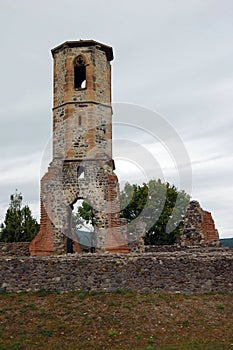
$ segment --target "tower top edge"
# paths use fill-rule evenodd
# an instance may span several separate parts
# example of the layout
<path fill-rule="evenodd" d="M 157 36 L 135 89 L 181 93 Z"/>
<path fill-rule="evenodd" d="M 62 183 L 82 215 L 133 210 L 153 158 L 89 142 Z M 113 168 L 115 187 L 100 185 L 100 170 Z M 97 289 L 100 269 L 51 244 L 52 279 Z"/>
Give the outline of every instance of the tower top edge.
<path fill-rule="evenodd" d="M 52 55 L 54 58 L 54 54 L 68 47 L 70 48 L 79 47 L 87 47 L 98 46 L 101 50 L 105 51 L 108 61 L 114 60 L 113 59 L 113 51 L 112 47 L 109 46 L 102 43 L 98 42 L 94 40 L 80 40 L 78 41 L 67 41 L 59 45 L 51 50 Z"/>

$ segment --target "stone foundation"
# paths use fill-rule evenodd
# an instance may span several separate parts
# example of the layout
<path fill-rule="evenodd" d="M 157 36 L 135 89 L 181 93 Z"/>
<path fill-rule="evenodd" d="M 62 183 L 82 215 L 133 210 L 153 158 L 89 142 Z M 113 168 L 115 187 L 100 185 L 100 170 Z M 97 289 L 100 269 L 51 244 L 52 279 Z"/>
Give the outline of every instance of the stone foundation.
<path fill-rule="evenodd" d="M 69 291 L 106 291 L 127 290 L 143 292 L 147 291 L 177 293 L 188 293 L 233 292 L 233 249 L 212 248 L 212 251 L 203 249 L 193 251 L 187 250 L 172 252 L 163 252 L 139 254 L 118 255 L 106 254 L 102 255 L 90 254 L 81 254 L 46 257 L 17 257 L 0 258 L 0 289 L 10 291 L 35 291 L 39 289 L 64 292 Z"/>

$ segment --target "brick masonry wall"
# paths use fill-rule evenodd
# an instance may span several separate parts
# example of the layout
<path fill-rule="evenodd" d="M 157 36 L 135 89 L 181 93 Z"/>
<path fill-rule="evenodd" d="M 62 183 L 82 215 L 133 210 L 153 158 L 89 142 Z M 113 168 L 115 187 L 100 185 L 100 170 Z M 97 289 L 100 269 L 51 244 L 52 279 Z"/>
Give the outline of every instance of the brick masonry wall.
<path fill-rule="evenodd" d="M 207 211 L 203 211 L 203 218 L 202 225 L 202 229 L 204 233 L 204 243 L 206 243 L 219 240 L 219 235 L 217 229 L 215 228 L 215 224 L 213 219 L 211 213 Z"/>
<path fill-rule="evenodd" d="M 68 255 L 48 257 L 16 257 L 0 258 L 0 289 L 10 291 L 35 291 L 41 289 L 57 291 L 83 290 L 90 291 L 108 291 L 121 290 L 166 292 L 175 293 L 179 292 L 189 294 L 193 293 L 220 292 L 233 292 L 233 249 L 213 248 L 212 250 L 204 249 L 193 251 L 160 252 L 154 253 L 120 255 L 102 254 Z"/>

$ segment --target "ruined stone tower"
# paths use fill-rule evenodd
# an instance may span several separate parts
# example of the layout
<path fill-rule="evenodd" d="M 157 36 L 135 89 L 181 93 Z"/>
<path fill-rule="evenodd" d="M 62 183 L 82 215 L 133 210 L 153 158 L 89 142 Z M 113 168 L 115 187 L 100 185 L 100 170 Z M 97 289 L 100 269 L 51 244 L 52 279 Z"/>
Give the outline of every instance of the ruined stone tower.
<path fill-rule="evenodd" d="M 120 219 L 119 187 L 117 178 L 114 172 L 114 162 L 112 158 L 112 118 L 111 95 L 111 69 L 110 62 L 113 58 L 112 48 L 92 40 L 67 41 L 52 50 L 54 62 L 54 91 L 53 114 L 53 159 L 47 172 L 41 180 L 41 218 L 40 231 L 30 245 L 30 255 L 42 255 L 61 254 L 80 250 L 79 241 L 72 224 L 72 211 L 74 203 L 79 199 L 84 199 L 92 206 L 95 224 L 95 246 L 98 251 L 123 252 L 128 253 L 127 236 L 127 226 L 124 220 Z"/>

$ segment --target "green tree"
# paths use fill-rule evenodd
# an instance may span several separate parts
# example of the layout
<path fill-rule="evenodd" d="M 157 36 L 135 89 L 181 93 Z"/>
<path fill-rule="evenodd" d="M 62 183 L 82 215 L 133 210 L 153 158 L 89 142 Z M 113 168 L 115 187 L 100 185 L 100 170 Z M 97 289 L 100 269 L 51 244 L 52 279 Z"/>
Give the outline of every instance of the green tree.
<path fill-rule="evenodd" d="M 23 207 L 21 211 L 22 215 L 22 240 L 25 241 L 30 241 L 35 237 L 39 230 L 39 225 L 36 220 L 32 216 L 31 210 L 30 209 L 27 205 Z"/>
<path fill-rule="evenodd" d="M 85 226 L 85 223 L 94 226 L 94 217 L 93 213 L 92 208 L 87 202 L 83 201 L 81 206 L 78 207 L 78 212 L 73 214 L 73 218 L 77 227 L 80 228 L 83 226 Z"/>
<path fill-rule="evenodd" d="M 179 233 L 180 228 L 182 224 L 186 209 L 190 199 L 189 195 L 182 191 L 178 191 L 176 187 L 168 183 L 164 183 L 160 180 L 151 180 L 143 185 L 139 185 L 126 183 L 124 188 L 121 192 L 121 217 L 126 218 L 128 222 L 130 232 L 134 232 L 136 226 L 139 221 L 143 221 L 146 225 L 146 231 L 145 244 L 150 245 L 157 245 L 174 244 Z M 87 223 L 93 223 L 93 215 L 91 206 L 87 203 L 83 202 L 82 206 L 78 208 L 77 217 Z"/>
<path fill-rule="evenodd" d="M 27 205 L 21 208 L 23 199 L 22 194 L 17 192 L 17 189 L 16 192 L 10 196 L 10 203 L 6 213 L 4 222 L 1 226 L 1 235 L 0 240 L 3 242 L 16 242 L 31 241 L 39 231 L 39 225 L 36 220 L 32 216 L 30 208 Z"/>
<path fill-rule="evenodd" d="M 160 180 L 150 180 L 147 184 L 139 185 L 134 185 L 126 184 L 123 191 L 121 193 L 121 216 L 126 218 L 129 224 L 130 232 L 133 232 L 138 221 L 143 221 L 146 225 L 146 229 L 145 244 L 150 245 L 155 245 L 174 244 L 179 233 L 180 228 L 183 223 L 183 219 L 185 214 L 186 208 L 189 202 L 190 198 L 184 191 L 178 191 L 176 187 L 172 186 L 168 183 L 164 183 Z"/>

